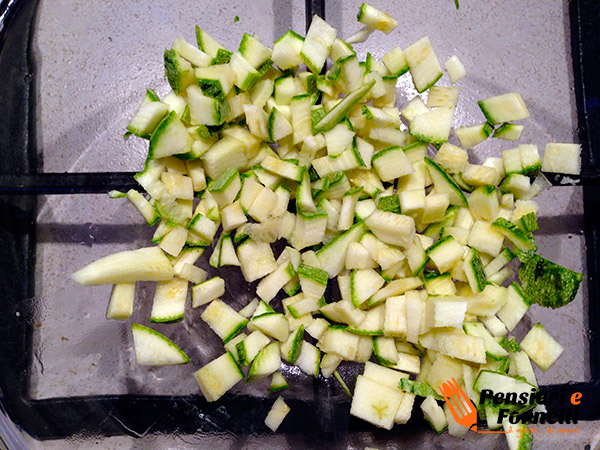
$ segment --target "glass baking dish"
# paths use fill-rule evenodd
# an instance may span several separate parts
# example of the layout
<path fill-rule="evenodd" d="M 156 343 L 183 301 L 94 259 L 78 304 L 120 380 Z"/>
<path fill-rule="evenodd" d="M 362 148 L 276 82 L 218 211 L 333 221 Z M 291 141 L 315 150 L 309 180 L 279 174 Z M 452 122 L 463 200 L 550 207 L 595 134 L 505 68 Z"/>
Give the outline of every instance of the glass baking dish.
<path fill-rule="evenodd" d="M 155 88 L 161 97 L 169 91 L 163 74 L 162 53 L 178 35 L 194 42 L 194 25 L 204 27 L 228 48 L 236 49 L 243 32 L 256 33 L 266 45 L 291 28 L 304 34 L 307 10 L 321 13 L 345 38 L 359 29 L 355 19 L 360 1 L 286 1 L 89 2 L 73 0 L 3 2 L 0 72 L 7 78 L 0 90 L 0 103 L 7 112 L 0 119 L 0 140 L 5 158 L 0 162 L 1 218 L 3 304 L 0 377 L 4 409 L 21 431 L 12 435 L 4 422 L 3 439 L 19 439 L 32 448 L 60 448 L 122 446 L 153 448 L 198 446 L 276 448 L 361 448 L 365 446 L 423 448 L 503 448 L 504 436 L 437 437 L 423 420 L 418 406 L 409 424 L 386 433 L 348 415 L 350 401 L 333 378 L 312 380 L 291 367 L 285 369 L 291 387 L 284 394 L 293 411 L 276 434 L 267 433 L 263 420 L 274 399 L 263 382 L 238 386 L 216 403 L 205 403 L 191 374 L 220 353 L 219 343 L 195 310 L 188 310 L 183 324 L 154 327 L 177 341 L 193 360 L 188 366 L 150 369 L 136 366 L 130 343 L 129 324 L 104 320 L 110 287 L 79 287 L 69 279 L 70 272 L 106 254 L 147 245 L 152 233 L 128 203 L 99 194 L 92 184 L 118 183 L 143 167 L 147 145 L 139 139 L 123 140 L 122 134 L 146 87 Z M 528 3 L 521 1 L 464 2 L 457 12 L 452 1 L 427 0 L 416 4 L 371 1 L 401 21 L 393 34 L 374 33 L 366 43 L 354 46 L 362 60 L 368 50 L 378 59 L 397 45 L 404 47 L 428 34 L 441 62 L 457 53 L 467 68 L 454 125 L 470 125 L 483 121 L 475 100 L 515 90 L 522 94 L 532 113 L 522 139 L 543 149 L 546 142 L 583 142 L 585 171 L 597 172 L 598 113 L 590 99 L 598 92 L 598 81 L 585 70 L 599 44 L 593 35 L 600 8 L 590 1 Z M 585 394 L 580 434 L 573 436 L 536 437 L 535 448 L 596 446 L 598 442 L 600 373 L 597 226 L 592 214 L 599 200 L 595 186 L 560 186 L 540 194 L 540 229 L 536 235 L 542 256 L 587 275 L 577 297 L 571 304 L 557 311 L 534 307 L 514 332 L 521 339 L 532 324 L 541 321 L 567 349 L 550 371 L 535 373 L 549 392 L 569 383 Z M 241 307 L 254 295 L 235 268 L 225 271 L 228 301 Z M 133 321 L 147 324 L 153 288 L 152 283 L 139 283 Z M 511 144 L 489 139 L 470 152 L 471 162 L 481 162 L 488 156 L 496 156 Z M 408 74 L 398 79 L 398 107 L 416 94 Z M 349 363 L 339 370 L 352 389 L 359 366 Z M 69 191 L 69 183 L 76 183 L 80 194 L 46 195 Z M 43 190 L 51 178 L 36 175 L 54 174 L 52 192 Z M 11 185 L 24 186 L 22 195 L 14 195 Z M 72 178 L 64 172 L 91 174 Z M 93 172 L 105 172 L 98 181 Z"/>

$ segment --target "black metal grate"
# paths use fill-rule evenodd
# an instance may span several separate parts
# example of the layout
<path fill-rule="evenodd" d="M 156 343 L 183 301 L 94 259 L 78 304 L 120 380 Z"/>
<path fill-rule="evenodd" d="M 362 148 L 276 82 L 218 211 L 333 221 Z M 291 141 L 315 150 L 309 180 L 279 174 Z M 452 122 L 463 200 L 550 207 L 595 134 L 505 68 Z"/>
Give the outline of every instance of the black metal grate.
<path fill-rule="evenodd" d="M 4 81 L 0 84 L 0 104 L 4 108 L 0 120 L 0 143 L 2 150 L 0 161 L 0 282 L 2 293 L 0 297 L 0 384 L 4 407 L 14 422 L 35 438 L 42 439 L 62 438 L 84 433 L 107 435 L 131 434 L 138 437 L 151 428 L 154 432 L 205 433 L 229 432 L 239 435 L 250 435 L 263 432 L 262 418 L 270 407 L 272 400 L 241 396 L 226 396 L 217 404 L 207 403 L 202 396 L 97 396 L 32 400 L 28 394 L 29 371 L 31 362 L 33 313 L 27 302 L 33 297 L 36 235 L 35 226 L 37 195 L 48 194 L 105 192 L 111 189 L 126 189 L 137 186 L 130 173 L 37 174 L 37 149 L 35 143 L 35 64 L 30 59 L 29 49 L 37 5 L 34 0 L 2 1 L 0 5 L 0 72 Z M 588 174 L 600 171 L 600 77 L 597 73 L 597 56 L 600 52 L 600 38 L 597 33 L 600 23 L 600 5 L 594 0 L 573 0 L 570 4 L 572 47 L 580 137 L 583 147 L 583 163 Z M 589 295 L 590 359 L 592 382 L 568 384 L 569 391 L 576 389 L 584 394 L 578 416 L 582 420 L 600 420 L 600 223 L 595 218 L 595 212 L 600 209 L 600 190 L 594 180 L 584 183 L 584 215 Z M 327 411 L 319 411 L 323 405 L 292 399 L 290 403 L 297 419 L 292 428 L 284 423 L 283 432 L 301 435 L 313 442 L 332 442 L 342 430 L 373 431 L 373 427 L 347 416 L 349 400 L 327 405 Z M 314 12 L 324 17 L 325 9 L 324 0 L 306 0 L 307 27 Z M 423 432 L 425 426 L 422 421 L 387 437 L 402 436 L 406 438 Z M 314 385 L 315 393 L 326 395 L 329 382 L 320 381 Z M 542 391 L 557 391 L 567 385 L 542 386 Z"/>

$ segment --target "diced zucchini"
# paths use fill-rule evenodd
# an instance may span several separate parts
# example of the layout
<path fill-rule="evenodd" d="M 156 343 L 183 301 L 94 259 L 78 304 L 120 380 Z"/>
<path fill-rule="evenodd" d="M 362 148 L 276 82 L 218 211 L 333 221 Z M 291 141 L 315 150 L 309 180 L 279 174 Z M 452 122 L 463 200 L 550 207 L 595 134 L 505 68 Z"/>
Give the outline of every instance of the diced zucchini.
<path fill-rule="evenodd" d="M 420 141 L 431 143 L 438 145 L 447 142 L 454 118 L 454 107 L 439 107 L 415 116 L 409 125 L 409 130 L 410 134 Z"/>
<path fill-rule="evenodd" d="M 135 292 L 135 283 L 127 282 L 115 284 L 112 291 L 110 301 L 106 315 L 107 319 L 122 320 L 128 319 L 133 314 L 133 308 Z"/>
<path fill-rule="evenodd" d="M 319 373 L 320 364 L 321 358 L 321 353 L 319 349 L 313 345 L 303 340 L 300 349 L 300 354 L 295 363 L 305 374 L 317 377 Z"/>
<path fill-rule="evenodd" d="M 498 200 L 496 189 L 494 186 L 487 185 L 485 186 L 481 186 L 475 189 L 468 198 L 469 209 L 474 219 L 493 220 L 498 216 L 500 206 Z"/>
<path fill-rule="evenodd" d="M 186 301 L 187 301 L 188 281 L 180 278 L 174 278 L 171 280 L 158 282 L 155 293 L 150 318 L 150 322 L 174 322 L 183 320 Z"/>
<path fill-rule="evenodd" d="M 474 322 L 465 322 L 463 326 L 465 333 L 469 335 L 479 337 L 483 339 L 486 347 L 486 351 L 492 358 L 497 359 L 508 356 L 508 352 L 501 346 L 495 341 L 491 334 L 487 331 L 482 323 Z"/>
<path fill-rule="evenodd" d="M 406 311 L 407 317 L 415 318 L 407 321 L 407 325 L 406 340 L 411 343 L 417 343 L 418 341 L 419 334 L 421 334 L 421 329 L 424 325 L 425 310 L 424 303 L 420 295 L 417 291 L 410 291 L 405 294 L 406 300 Z"/>
<path fill-rule="evenodd" d="M 357 308 L 365 302 L 383 286 L 384 280 L 377 272 L 372 269 L 364 269 L 351 272 L 351 294 L 352 302 Z"/>
<path fill-rule="evenodd" d="M 329 57 L 333 62 L 337 62 L 341 58 L 347 57 L 352 55 L 356 53 L 352 47 L 352 46 L 340 38 L 336 38 L 333 43 Z"/>
<path fill-rule="evenodd" d="M 144 101 L 138 108 L 135 114 L 129 123 L 127 127 L 128 132 L 132 133 L 137 136 L 144 138 L 149 139 L 158 125 L 169 111 L 169 109 L 167 105 L 159 101 Z"/>
<path fill-rule="evenodd" d="M 486 253 L 495 257 L 500 253 L 504 239 L 504 235 L 494 229 L 488 222 L 481 220 L 477 220 L 473 225 L 469 234 L 468 245 L 476 249 L 481 252 Z"/>
<path fill-rule="evenodd" d="M 350 110 L 355 107 L 368 92 L 372 89 L 375 84 L 375 81 L 371 81 L 350 93 L 340 101 L 313 127 L 316 132 L 324 132 L 331 129 L 345 118 Z"/>
<path fill-rule="evenodd" d="M 421 361 L 419 356 L 400 352 L 398 352 L 398 360 L 393 367 L 395 369 L 411 373 L 419 374 L 421 370 Z"/>
<path fill-rule="evenodd" d="M 278 266 L 273 255 L 271 247 L 266 243 L 260 243 L 248 240 L 239 246 L 237 250 L 242 272 L 246 281 L 251 282 L 263 277 L 276 270 Z"/>
<path fill-rule="evenodd" d="M 365 221 L 366 225 L 375 235 L 379 239 L 385 243 L 405 248 L 409 247 L 413 242 L 415 234 L 415 223 L 412 217 L 400 214 L 375 210 Z"/>
<path fill-rule="evenodd" d="M 353 131 L 349 129 L 346 123 L 339 123 L 330 130 L 323 133 L 325 138 L 328 156 L 335 158 L 342 154 L 344 151 L 349 150 L 352 146 L 353 140 L 355 135 Z"/>
<path fill-rule="evenodd" d="M 207 54 L 214 59 L 217 55 L 220 50 L 225 50 L 225 48 L 220 44 L 205 31 L 196 25 L 196 37 L 198 46 L 200 50 Z"/>
<path fill-rule="evenodd" d="M 463 257 L 464 251 L 463 246 L 456 242 L 452 236 L 447 236 L 428 248 L 425 252 L 434 263 L 441 274 L 447 271 Z"/>
<path fill-rule="evenodd" d="M 285 402 L 281 396 L 279 396 L 274 403 L 267 416 L 265 419 L 265 425 L 275 433 L 289 412 L 290 410 L 289 406 Z"/>
<path fill-rule="evenodd" d="M 299 65 L 303 63 L 303 59 L 300 55 L 303 46 L 304 38 L 292 30 L 290 30 L 282 36 L 276 41 L 275 41 L 271 58 L 276 65 L 282 70 L 286 70 Z"/>
<path fill-rule="evenodd" d="M 398 389 L 394 389 L 376 382 L 360 374 L 357 379 L 351 407 L 350 414 L 385 429 L 391 429 L 394 423 L 394 418 L 402 400 L 402 394 Z"/>
<path fill-rule="evenodd" d="M 306 94 L 307 95 L 299 95 L 292 97 L 290 104 L 291 110 L 291 121 L 293 132 L 293 141 L 294 145 L 300 144 L 308 137 L 312 135 L 311 122 L 311 109 L 312 99 L 310 95 Z"/>
<path fill-rule="evenodd" d="M 321 318 L 316 318 L 306 327 L 306 331 L 314 338 L 319 340 L 324 333 L 328 328 L 330 324 L 325 319 Z"/>
<path fill-rule="evenodd" d="M 459 173 L 464 166 L 468 164 L 468 153 L 463 149 L 447 142 L 442 144 L 433 160 L 435 162 L 441 167 L 449 173 L 453 174 L 455 173 Z"/>
<path fill-rule="evenodd" d="M 236 349 L 237 345 L 245 339 L 248 337 L 245 333 L 241 333 L 229 341 L 225 344 L 224 343 L 224 347 L 226 351 L 231 353 L 239 364 L 240 361 L 238 357 Z"/>
<path fill-rule="evenodd" d="M 325 270 L 304 264 L 301 264 L 298 268 L 298 273 L 300 284 L 305 295 L 307 295 L 316 299 L 321 298 L 325 292 L 328 280 L 328 274 Z"/>
<path fill-rule="evenodd" d="M 239 52 L 235 52 L 231 57 L 230 64 L 231 68 L 235 75 L 234 85 L 243 91 L 247 91 L 253 88 L 257 84 L 260 79 L 260 74 Z"/>
<path fill-rule="evenodd" d="M 389 296 L 385 302 L 386 308 L 385 313 L 384 330 L 384 336 L 405 337 L 407 333 L 407 317 L 406 298 L 403 294 L 399 296 Z"/>
<path fill-rule="evenodd" d="M 427 108 L 453 108 L 457 106 L 459 95 L 459 87 L 433 86 L 429 90 L 428 95 Z"/>
<path fill-rule="evenodd" d="M 336 63 L 339 67 L 340 71 L 340 78 L 338 82 L 338 85 L 342 86 L 342 91 L 347 92 L 354 91 L 362 86 L 364 81 L 364 74 L 362 69 L 360 68 L 357 56 L 354 54 L 346 57 L 338 59 Z"/>
<path fill-rule="evenodd" d="M 429 258 L 423 248 L 419 239 L 415 238 L 411 244 L 407 247 L 406 252 L 407 260 L 410 268 L 414 276 L 417 276 L 424 268 L 429 260 Z"/>
<path fill-rule="evenodd" d="M 362 191 L 362 187 L 355 187 L 347 192 L 343 197 L 339 217 L 337 229 L 342 231 L 347 230 L 352 226 L 354 222 L 355 208 Z"/>
<path fill-rule="evenodd" d="M 455 295 L 457 292 L 456 286 L 452 278 L 451 272 L 440 274 L 436 271 L 434 272 L 427 272 L 424 274 L 425 284 L 425 289 L 429 295 L 439 295 L 443 296 L 448 295 Z M 456 271 L 456 266 L 454 266 L 452 271 Z"/>
<path fill-rule="evenodd" d="M 72 274 L 72 279 L 83 285 L 95 285 L 142 281 L 162 281 L 172 279 L 174 273 L 172 264 L 159 247 L 149 247 L 136 250 L 119 252 L 99 259 Z"/>
<path fill-rule="evenodd" d="M 428 112 L 428 108 L 419 96 L 415 96 L 401 111 L 402 116 L 406 118 L 410 122 L 412 122 L 416 116 L 423 114 Z"/>
<path fill-rule="evenodd" d="M 383 327 L 385 319 L 385 305 L 380 305 L 370 309 L 366 314 L 365 318 L 361 321 L 359 325 L 349 327 L 349 331 L 358 335 L 371 336 L 383 336 Z"/>
<path fill-rule="evenodd" d="M 397 146 L 393 146 L 376 153 L 372 158 L 372 163 L 382 181 L 390 181 L 400 177 L 414 172 L 414 169 L 401 147 Z"/>
<path fill-rule="evenodd" d="M 249 131 L 253 135 L 261 139 L 266 141 L 269 139 L 268 122 L 268 116 L 264 109 L 255 105 L 244 105 L 243 107 Z"/>
<path fill-rule="evenodd" d="M 526 352 L 522 351 L 518 351 L 514 353 L 510 352 L 510 358 L 511 362 L 509 370 L 514 368 L 516 375 L 524 377 L 526 381 L 536 387 L 538 387 L 538 385 L 532 365 L 529 357 Z"/>
<path fill-rule="evenodd" d="M 525 252 L 529 250 L 533 250 L 537 249 L 537 245 L 531 235 L 525 232 L 515 224 L 501 217 L 500 217 L 490 224 L 492 228 L 506 237 L 518 249 Z"/>
<path fill-rule="evenodd" d="M 192 288 L 192 307 L 198 307 L 208 303 L 224 295 L 225 291 L 225 287 L 224 280 L 219 277 L 214 277 L 199 284 L 198 284 Z"/>
<path fill-rule="evenodd" d="M 469 253 L 465 256 L 463 264 L 463 269 L 466 275 L 472 291 L 476 293 L 484 290 L 486 283 L 486 275 L 478 251 L 474 248 L 469 248 Z"/>
<path fill-rule="evenodd" d="M 536 145 L 532 144 L 522 144 L 518 146 L 519 151 L 524 175 L 532 176 L 536 174 L 540 171 L 541 165 L 541 159 Z"/>
<path fill-rule="evenodd" d="M 136 362 L 138 365 L 153 366 L 161 366 L 168 365 L 185 364 L 190 361 L 189 357 L 170 339 L 154 330 L 134 322 L 131 327 L 133 336 L 134 349 L 136 357 Z"/>
<path fill-rule="evenodd" d="M 190 122 L 195 125 L 201 125 L 214 126 L 223 124 L 229 116 L 229 106 L 226 98 L 208 96 L 204 94 L 200 88 L 196 85 L 192 85 L 187 88 L 188 103 L 190 114 Z"/>
<path fill-rule="evenodd" d="M 300 55 L 308 68 L 314 73 L 319 73 L 324 65 L 337 34 L 337 30 L 331 26 L 317 15 L 313 15 L 311 24 L 309 28 L 301 50 Z"/>
<path fill-rule="evenodd" d="M 239 311 L 239 314 L 243 316 L 244 317 L 249 318 L 255 313 L 256 309 L 259 305 L 259 300 L 255 297 L 253 300 L 249 302 L 246 306 Z"/>
<path fill-rule="evenodd" d="M 272 51 L 263 45 L 258 37 L 249 35 L 246 32 L 243 36 L 238 49 L 239 53 L 256 69 L 259 69 L 264 63 L 268 61 L 271 56 Z"/>
<path fill-rule="evenodd" d="M 493 125 L 529 118 L 530 114 L 520 94 L 513 92 L 482 100 L 478 102 L 479 105 L 488 122 Z"/>
<path fill-rule="evenodd" d="M 407 63 L 404 52 L 401 47 L 396 47 L 396 48 L 387 53 L 383 56 L 382 61 L 386 67 L 389 71 L 391 76 L 395 76 L 398 77 L 406 73 L 409 69 L 408 63 Z"/>
<path fill-rule="evenodd" d="M 193 374 L 204 396 L 209 403 L 217 400 L 236 384 L 244 378 L 244 374 L 241 370 L 237 362 L 231 353 L 227 352 L 204 366 Z"/>
<path fill-rule="evenodd" d="M 195 73 L 197 84 L 204 95 L 212 98 L 223 99 L 228 95 L 236 81 L 245 80 L 250 77 L 246 82 L 256 83 L 259 77 L 258 74 L 253 73 L 247 63 L 239 53 L 232 64 L 215 65 L 208 67 L 200 67 L 195 69 Z M 243 76 L 243 78 L 238 78 L 238 75 Z"/>
<path fill-rule="evenodd" d="M 411 416 L 413 407 L 414 405 L 415 395 L 406 391 L 403 396 L 399 407 L 394 419 L 394 423 L 403 424 L 407 423 Z"/>
<path fill-rule="evenodd" d="M 137 191 L 131 188 L 126 195 L 127 197 L 140 213 L 145 220 L 148 225 L 153 226 L 159 219 L 158 215 L 152 204 Z"/>
<path fill-rule="evenodd" d="M 495 315 L 490 316 L 481 318 L 481 322 L 485 325 L 486 329 L 495 337 L 499 337 L 507 335 L 507 329 L 503 322 Z"/>
<path fill-rule="evenodd" d="M 497 313 L 498 311 L 506 302 L 508 294 L 507 288 L 491 284 L 487 284 L 485 288 L 482 292 L 470 295 L 467 311 L 468 313 L 479 316 L 490 316 Z"/>
<path fill-rule="evenodd" d="M 449 193 L 436 193 L 432 192 L 425 197 L 425 201 L 423 209 L 423 213 L 420 218 L 421 224 L 435 224 L 427 229 L 424 235 L 437 237 L 441 230 L 443 222 L 446 217 L 446 212 L 449 208 L 450 202 Z"/>
<path fill-rule="evenodd" d="M 256 330 L 235 345 L 235 352 L 238 361 L 242 366 L 246 366 L 253 362 L 253 361 L 260 351 L 270 343 L 270 339 L 258 330 Z M 228 342 L 233 342 L 235 338 Z"/>
<path fill-rule="evenodd" d="M 464 194 L 460 188 L 456 183 L 439 165 L 429 158 L 425 157 L 424 159 L 436 189 L 440 193 L 448 193 L 451 204 L 459 206 L 467 207 L 468 203 Z"/>
<path fill-rule="evenodd" d="M 269 376 L 281 368 L 280 346 L 279 342 L 271 342 L 259 351 L 255 358 L 253 360 L 247 376 L 246 382 L 256 381 Z"/>
<path fill-rule="evenodd" d="M 350 301 L 346 300 L 335 302 L 321 306 L 319 312 L 325 316 L 330 320 L 335 322 L 346 323 L 352 326 L 358 326 L 364 321 L 366 314 L 362 311 L 355 308 Z M 346 293 L 345 293 L 344 297 L 351 295 Z"/>
<path fill-rule="evenodd" d="M 256 289 L 256 292 L 259 297 L 266 302 L 271 301 L 283 287 L 287 283 L 295 276 L 295 271 L 290 262 L 283 262 L 278 268 L 278 269 L 272 272 L 261 280 Z"/>
<path fill-rule="evenodd" d="M 282 374 L 279 372 L 275 372 L 272 376 L 272 380 L 270 385 L 268 389 L 271 392 L 278 392 L 282 390 L 286 389 L 290 386 L 289 385 Z"/>
<path fill-rule="evenodd" d="M 482 123 L 482 124 L 470 126 L 462 126 L 455 129 L 455 132 L 461 144 L 464 149 L 469 149 L 474 147 L 488 138 L 493 131 L 493 127 L 487 122 Z"/>
<path fill-rule="evenodd" d="M 455 84 L 457 82 L 461 79 L 466 75 L 466 70 L 464 66 L 460 60 L 457 55 L 452 55 L 445 63 L 445 67 L 450 79 L 451 83 Z"/>
<path fill-rule="evenodd" d="M 432 328 L 437 327 L 446 327 L 459 328 L 462 326 L 467 308 L 467 300 L 461 297 L 450 295 L 436 295 L 429 296 L 426 302 L 426 308 L 427 326 Z"/>
<path fill-rule="evenodd" d="M 493 137 L 511 141 L 518 141 L 521 137 L 521 136 L 525 126 L 512 123 L 504 123 L 493 132 Z"/>
<path fill-rule="evenodd" d="M 516 199 L 520 199 L 524 197 L 530 190 L 531 185 L 529 177 L 518 173 L 509 173 L 502 183 L 500 187 L 502 193 L 513 193 Z"/>
<path fill-rule="evenodd" d="M 433 396 L 428 396 L 421 404 L 421 408 L 423 412 L 424 417 L 434 430 L 436 433 L 440 434 L 448 428 L 448 424 L 443 408 L 439 406 L 439 405 Z"/>
<path fill-rule="evenodd" d="M 357 15 L 357 20 L 362 23 L 372 28 L 383 32 L 387 34 L 391 33 L 395 29 L 398 24 L 398 21 L 386 13 L 371 6 L 366 3 L 362 3 L 362 4 Z"/>
<path fill-rule="evenodd" d="M 290 332 L 288 322 L 283 314 L 275 312 L 268 312 L 257 316 L 256 314 L 251 320 L 251 324 L 260 330 L 265 334 L 274 338 L 281 342 L 285 342 L 288 338 Z"/>
<path fill-rule="evenodd" d="M 175 93 L 180 94 L 185 91 L 187 87 L 195 82 L 194 70 L 190 64 L 178 54 L 175 50 L 171 49 L 172 50 L 165 50 L 164 57 L 165 75 L 171 87 Z"/>
<path fill-rule="evenodd" d="M 213 300 L 204 311 L 201 316 L 204 321 L 208 323 L 212 330 L 226 343 L 233 338 L 245 327 L 248 322 L 246 318 L 242 316 L 231 307 L 220 300 Z"/>
<path fill-rule="evenodd" d="M 409 67 L 416 88 L 419 93 L 424 92 L 432 86 L 442 77 L 443 73 L 439 62 L 428 37 L 424 37 L 407 48 L 404 52 L 405 57 Z"/>
<path fill-rule="evenodd" d="M 364 367 L 364 371 L 362 375 L 366 378 L 393 389 L 399 388 L 402 379 L 407 379 L 408 375 L 399 371 L 384 367 L 369 361 L 367 361 Z"/>
<path fill-rule="evenodd" d="M 376 359 L 378 363 L 387 367 L 393 366 L 397 363 L 398 359 L 398 352 L 395 343 L 394 339 L 390 337 L 378 336 L 373 336 L 373 351 Z M 385 321 L 384 326 L 385 328 Z"/>
<path fill-rule="evenodd" d="M 270 113 L 268 119 L 268 133 L 270 141 L 279 141 L 284 138 L 290 135 L 293 131 L 292 126 L 288 120 L 284 116 L 277 108 L 273 108 Z"/>
<path fill-rule="evenodd" d="M 317 343 L 317 347 L 322 351 L 326 353 L 333 353 L 341 357 L 346 360 L 353 360 L 357 352 L 358 340 L 358 336 L 355 334 L 348 331 L 343 327 L 334 327 L 332 326 L 324 333 Z"/>
<path fill-rule="evenodd" d="M 203 67 L 207 66 L 211 64 L 213 58 L 197 48 L 192 45 L 180 37 L 176 37 L 172 49 L 174 50 L 181 56 L 195 66 L 199 67 Z"/>
<path fill-rule="evenodd" d="M 549 143 L 546 145 L 542 167 L 542 171 L 554 173 L 561 173 L 577 175 L 581 173 L 581 146 L 577 144 Z"/>
<path fill-rule="evenodd" d="M 335 372 L 337 372 L 337 368 L 343 359 L 337 355 L 333 354 L 325 354 L 321 360 L 320 367 L 321 373 L 324 378 L 328 378 Z"/>
<path fill-rule="evenodd" d="M 544 371 L 548 370 L 556 361 L 564 351 L 564 347 L 555 340 L 545 329 L 540 323 L 536 323 L 530 330 L 520 343 L 521 349 L 526 352 L 529 357 Z"/>
<path fill-rule="evenodd" d="M 347 249 L 352 242 L 357 242 L 365 229 L 365 226 L 363 222 L 359 222 L 343 233 L 339 235 L 317 251 L 317 256 L 321 264 L 321 268 L 327 272 L 330 278 L 332 278 L 340 273 L 344 269 Z"/>
<path fill-rule="evenodd" d="M 186 153 L 190 151 L 192 146 L 193 140 L 189 134 L 185 126 L 177 116 L 175 112 L 171 112 L 160 122 L 151 135 L 148 156 L 149 159 L 157 159 L 176 154 Z"/>
<path fill-rule="evenodd" d="M 419 341 L 422 346 L 429 349 L 434 350 L 451 357 L 480 364 L 486 363 L 486 350 L 484 341 L 480 338 L 466 335 L 462 330 L 456 329 L 446 329 L 442 328 L 438 330 L 433 330 L 420 336 Z"/>
<path fill-rule="evenodd" d="M 304 326 L 300 325 L 296 330 L 289 334 L 288 338 L 285 342 L 281 344 L 280 349 L 282 358 L 292 364 L 295 364 L 297 360 L 300 355 L 303 340 L 304 336 Z M 288 308 L 289 309 L 292 305 L 289 305 Z"/>

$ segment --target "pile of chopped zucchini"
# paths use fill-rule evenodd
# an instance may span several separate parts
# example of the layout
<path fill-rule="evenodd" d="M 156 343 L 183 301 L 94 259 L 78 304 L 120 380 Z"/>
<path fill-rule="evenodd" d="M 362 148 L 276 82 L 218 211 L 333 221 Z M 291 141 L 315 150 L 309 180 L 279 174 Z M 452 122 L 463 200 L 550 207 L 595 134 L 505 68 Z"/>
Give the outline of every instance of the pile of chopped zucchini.
<path fill-rule="evenodd" d="M 454 114 L 459 98 L 459 87 L 436 85 L 444 73 L 427 36 L 404 48 L 397 47 L 378 60 L 368 53 L 364 62 L 327 22 L 315 15 L 306 37 L 289 30 L 269 48 L 256 37 L 245 33 L 238 49 L 232 53 L 198 27 L 197 47 L 178 37 L 164 56 L 166 77 L 172 89 L 162 100 L 150 89 L 127 128 L 129 133 L 149 140 L 148 160 L 136 179 L 145 192 L 112 193 L 114 197 L 126 196 L 155 230 L 152 247 L 106 256 L 72 275 L 80 284 L 115 284 L 107 317 L 125 321 L 132 313 L 136 281 L 158 281 L 149 322 L 183 321 L 190 282 L 192 307 L 203 307 L 202 318 L 223 341 L 225 353 L 194 373 L 206 401 L 216 401 L 241 380 L 249 382 L 271 377 L 269 391 L 280 392 L 289 386 L 281 373 L 282 361 L 313 377 L 334 375 L 350 393 L 336 368 L 346 360 L 365 363 L 364 373 L 356 379 L 350 413 L 386 430 L 409 421 L 416 396 L 425 398 L 420 407 L 435 431 L 461 436 L 467 432 L 441 405 L 437 386 L 453 377 L 477 406 L 482 388 L 534 390 L 538 386 L 530 360 L 546 371 L 560 356 L 564 348 L 538 323 L 518 345 L 511 333 L 533 302 L 557 308 L 574 299 L 582 276 L 535 255 L 538 206 L 532 198 L 543 188 L 542 162 L 536 145 L 521 144 L 479 164 L 470 164 L 467 150 L 491 136 L 517 142 L 524 128 L 515 122 L 531 116 L 524 101 L 516 91 L 481 100 L 482 124 L 454 128 Z M 144 326 L 132 324 L 138 364 L 158 365 L 187 363 L 190 359 L 171 340 Z M 221 300 L 227 289 L 227 278 L 211 277 L 195 264 L 212 245 L 211 267 L 238 266 L 247 283 L 256 283 L 256 298 L 239 311 Z M 398 21 L 368 5 L 361 6 L 358 19 L 372 29 L 391 32 Z M 418 93 L 428 92 L 427 104 L 418 95 L 404 105 L 397 105 L 396 81 L 409 71 Z M 280 396 L 268 416 L 266 425 L 275 431 L 289 410 Z M 566 144 L 550 144 L 548 167 L 560 166 L 564 147 L 577 160 L 579 153 Z M 445 65 L 453 84 L 467 73 L 455 55 Z M 486 403 L 482 413 L 491 429 L 497 429 L 498 404 Z M 512 261 L 523 260 L 519 273 L 522 282 L 513 281 Z M 339 299 L 324 295 L 331 285 L 340 293 Z M 461 146 L 448 142 L 454 130 Z"/>

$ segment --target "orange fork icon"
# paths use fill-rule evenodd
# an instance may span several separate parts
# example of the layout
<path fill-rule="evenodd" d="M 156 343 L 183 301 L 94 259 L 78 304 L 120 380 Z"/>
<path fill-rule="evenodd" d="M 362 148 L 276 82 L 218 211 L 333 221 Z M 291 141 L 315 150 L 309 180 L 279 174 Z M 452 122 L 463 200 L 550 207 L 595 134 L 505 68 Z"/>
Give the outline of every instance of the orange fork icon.
<path fill-rule="evenodd" d="M 477 410 L 473 403 L 458 384 L 453 377 L 452 380 L 442 384 L 438 388 L 444 398 L 453 417 L 457 423 L 467 428 L 477 432 Z"/>

